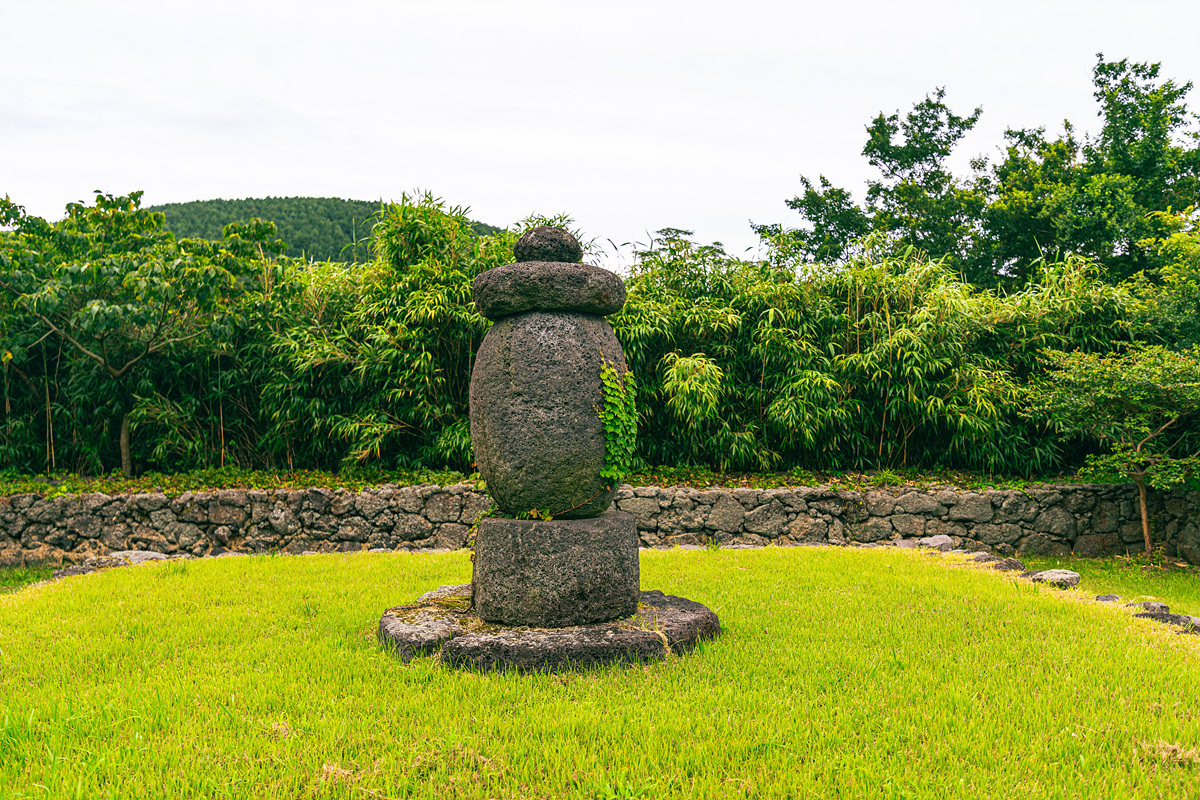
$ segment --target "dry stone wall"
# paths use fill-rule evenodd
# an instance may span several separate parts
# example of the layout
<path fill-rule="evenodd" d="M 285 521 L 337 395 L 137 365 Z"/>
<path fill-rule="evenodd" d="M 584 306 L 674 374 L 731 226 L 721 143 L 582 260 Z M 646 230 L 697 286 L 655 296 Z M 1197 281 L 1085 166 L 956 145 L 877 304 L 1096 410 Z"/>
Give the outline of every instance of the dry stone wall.
<path fill-rule="evenodd" d="M 1126 485 L 1045 485 L 1021 490 L 964 491 L 897 488 L 868 491 L 833 490 L 819 487 L 759 490 L 623 487 L 616 494 L 616 506 L 636 517 L 641 543 L 647 547 L 715 544 L 725 546 L 797 545 L 806 543 L 915 545 L 921 539 L 945 534 L 956 548 L 1011 554 L 1101 556 L 1142 550 L 1136 488 Z M 492 501 L 470 483 L 450 486 L 385 486 L 356 493 L 343 490 L 225 490 L 168 497 L 161 494 L 109 495 L 95 494 L 47 499 L 31 494 L 0 498 L 0 565 L 81 563 L 88 557 L 129 549 L 208 556 L 227 551 L 252 553 L 451 549 L 467 545 L 472 526 Z M 1150 496 L 1154 535 L 1169 555 L 1200 565 L 1200 491 L 1179 490 Z"/>
<path fill-rule="evenodd" d="M 146 550 L 169 554 L 211 555 L 227 551 L 253 553 L 349 552 L 367 549 L 451 549 L 464 546 L 471 526 L 492 503 L 489 497 L 468 484 L 441 487 L 431 485 L 403 487 L 387 486 L 360 492 L 319 488 L 303 490 L 229 490 L 183 494 L 171 499 L 161 494 L 106 495 L 94 494 L 46 499 L 30 494 L 0 498 L 0 565 L 27 563 L 82 563 L 87 557 L 125 550 Z"/>
<path fill-rule="evenodd" d="M 871 491 L 836 491 L 818 487 L 770 490 L 627 487 L 618 494 L 617 506 L 638 518 L 642 543 L 648 546 L 716 543 L 724 546 L 815 543 L 846 544 L 896 543 L 903 545 L 936 536 L 948 536 L 955 547 L 991 552 L 1004 556 L 1015 554 L 1100 556 L 1141 551 L 1142 535 L 1136 488 L 1128 485 L 1045 485 L 1021 490 L 958 491 L 950 488 L 934 491 L 901 488 Z M 1154 539 L 1164 544 L 1167 553 L 1200 565 L 1200 492 L 1178 490 L 1166 495 L 1151 493 L 1150 504 Z"/>

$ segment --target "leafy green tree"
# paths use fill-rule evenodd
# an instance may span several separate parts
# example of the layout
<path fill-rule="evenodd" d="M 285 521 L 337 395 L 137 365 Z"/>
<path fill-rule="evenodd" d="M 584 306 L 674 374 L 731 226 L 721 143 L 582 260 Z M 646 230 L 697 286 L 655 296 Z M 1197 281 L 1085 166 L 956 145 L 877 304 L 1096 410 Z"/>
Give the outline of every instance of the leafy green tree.
<path fill-rule="evenodd" d="M 1106 62 L 1101 53 L 1094 71 L 1095 97 L 1100 104 L 1104 123 L 1098 138 L 1084 151 L 1092 175 L 1105 174 L 1127 176 L 1132 179 L 1130 194 L 1137 208 L 1147 210 L 1178 209 L 1195 203 L 1200 185 L 1200 131 L 1189 130 L 1189 124 L 1195 117 L 1189 113 L 1184 98 L 1194 85 L 1189 81 L 1179 85 L 1172 79 L 1160 80 L 1160 65 L 1127 61 Z M 1140 237 L 1132 235 L 1120 244 L 1131 245 Z"/>
<path fill-rule="evenodd" d="M 984 237 L 993 263 L 999 269 L 1024 277 L 1030 265 L 1041 256 L 1072 252 L 1098 259 L 1111 281 L 1123 280 L 1143 270 L 1157 271 L 1165 262 L 1157 253 L 1137 245 L 1141 240 L 1168 235 L 1161 213 L 1194 205 L 1200 192 L 1200 140 L 1184 101 L 1193 84 L 1160 79 L 1160 65 L 1122 61 L 1108 62 L 1100 55 L 1092 75 L 1103 124 L 1098 136 L 1078 143 L 1069 122 L 1060 138 L 1047 140 L 1044 129 L 1008 131 L 1005 158 L 987 175 L 980 175 L 977 185 L 991 197 L 984 215 Z"/>
<path fill-rule="evenodd" d="M 1146 554 L 1153 552 L 1146 487 L 1167 491 L 1200 471 L 1200 433 L 1195 424 L 1200 415 L 1200 346 L 1176 353 L 1158 345 L 1134 345 L 1123 353 L 1102 354 L 1048 350 L 1044 357 L 1051 371 L 1028 388 L 1029 413 L 1044 416 L 1062 435 L 1091 437 L 1104 445 L 1108 452 L 1087 457 L 1089 470 L 1096 475 L 1118 475 L 1133 481 L 1137 486 Z"/>
<path fill-rule="evenodd" d="M 1080 141 L 1068 121 L 1061 136 L 1050 140 L 1043 128 L 1007 131 L 1003 156 L 993 166 L 983 157 L 972 161 L 974 175 L 957 179 L 944 164 L 954 148 L 979 119 L 980 108 L 967 117 L 956 115 L 946 106 L 942 89 L 920 101 L 905 116 L 880 114 L 870 123 L 863 153 L 882 176 L 869 182 L 864 204 L 856 204 L 848 191 L 831 185 L 822 175 L 818 185 L 802 177 L 803 194 L 786 202 L 802 216 L 803 226 L 786 232 L 779 226 L 755 226 L 759 234 L 800 261 L 837 261 L 852 256 L 854 241 L 868 232 L 882 233 L 901 246 L 911 246 L 945 262 L 977 285 L 1016 287 L 1036 276 L 1038 259 L 1058 259 L 1072 253 L 1095 259 L 1114 284 L 1144 270 L 1154 274 L 1166 262 L 1138 242 L 1170 234 L 1159 215 L 1194 205 L 1200 194 L 1200 136 L 1184 101 L 1193 84 L 1161 79 L 1159 64 L 1104 60 L 1100 54 L 1092 75 L 1103 124 L 1098 135 Z"/>
<path fill-rule="evenodd" d="M 854 244 L 869 234 L 873 227 L 873 217 L 855 203 L 849 191 L 832 185 L 825 175 L 819 175 L 819 186 L 803 175 L 800 179 L 804 193 L 785 202 L 787 207 L 800 213 L 810 227 L 784 230 L 779 224 L 753 226 L 757 234 L 770 242 L 777 255 L 788 254 L 793 260 L 813 262 L 835 262 L 847 257 Z"/>
<path fill-rule="evenodd" d="M 983 108 L 976 108 L 967 118 L 956 115 L 944 103 L 945 90 L 940 88 L 920 102 L 901 120 L 898 113 L 887 116 L 879 114 L 867 129 L 869 138 L 862 152 L 870 164 L 880 170 L 884 180 L 870 182 L 867 192 L 867 207 L 873 217 L 875 229 L 889 234 L 900 243 L 937 257 L 950 257 L 952 266 L 964 265 L 976 231 L 978 215 L 983 206 L 983 199 L 966 186 L 959 184 L 944 164 L 955 146 L 977 123 Z"/>
<path fill-rule="evenodd" d="M 1178 349 L 1200 345 L 1200 209 L 1192 207 L 1177 213 L 1155 212 L 1156 223 L 1167 231 L 1164 236 L 1145 239 L 1140 244 L 1162 263 L 1157 272 L 1158 281 L 1140 280 L 1137 287 L 1141 302 L 1137 312 L 1143 335 L 1150 340 Z"/>
<path fill-rule="evenodd" d="M 29 215 L 6 198 L 0 205 L 1 222 L 14 228 L 14 233 L 4 238 L 0 252 L 0 289 L 4 290 L 11 313 L 24 316 L 45 337 L 55 337 L 108 379 L 105 403 L 118 421 L 121 468 L 126 475 L 132 475 L 130 415 L 135 378 L 153 358 L 207 333 L 219 333 L 223 313 L 237 287 L 237 275 L 229 269 L 237 262 L 214 258 L 214 248 L 206 242 L 177 242 L 172 234 L 164 230 L 162 214 L 140 209 L 140 191 L 120 197 L 97 192 L 94 206 L 70 203 L 65 220 L 53 224 Z M 26 348 L 14 340 L 5 357 L 20 359 Z"/>
<path fill-rule="evenodd" d="M 286 442 L 315 433 L 349 445 L 343 458 L 350 463 L 377 461 L 404 466 L 438 463 L 464 468 L 471 464 L 468 412 L 469 383 L 474 354 L 491 323 L 475 311 L 471 295 L 472 280 L 482 271 L 511 261 L 516 233 L 504 232 L 498 237 L 477 237 L 463 208 L 449 206 L 427 192 L 387 205 L 374 229 L 375 260 L 367 269 L 342 275 L 344 282 L 334 294 L 350 293 L 350 303 L 327 323 L 310 317 L 288 328 L 275 341 L 283 363 L 265 389 L 265 401 L 276 424 L 275 438 Z"/>
<path fill-rule="evenodd" d="M 979 107 L 966 117 L 957 115 L 945 104 L 945 90 L 940 87 L 913 107 L 902 119 L 899 113 L 877 115 L 867 128 L 868 138 L 862 153 L 882 177 L 868 182 L 865 206 L 855 205 L 848 191 L 834 186 L 821 174 L 818 187 L 807 177 L 801 177 L 804 193 L 786 202 L 788 207 L 799 212 L 809 227 L 785 231 L 778 226 L 756 226 L 756 231 L 779 247 L 789 248 L 806 261 L 834 261 L 850 255 L 854 243 L 870 232 L 882 232 L 902 247 L 911 247 L 937 257 L 949 257 L 951 265 L 962 270 L 969 265 L 968 254 L 976 235 L 984 198 L 972 187 L 955 179 L 945 163 L 960 139 L 976 125 L 983 111 Z"/>
<path fill-rule="evenodd" d="M 1080 146 L 1075 138 L 1073 129 L 1068 122 L 1063 135 L 1052 141 L 1046 140 L 1044 128 L 1006 131 L 1005 157 L 988 173 L 980 171 L 974 185 L 989 199 L 981 215 L 982 232 L 973 259 L 978 266 L 1006 279 L 1011 284 L 1019 285 L 1036 277 L 1038 260 L 1060 258 L 1072 249 L 1061 244 L 1055 222 L 1063 207 L 1071 207 L 1070 192 L 1079 171 Z"/>

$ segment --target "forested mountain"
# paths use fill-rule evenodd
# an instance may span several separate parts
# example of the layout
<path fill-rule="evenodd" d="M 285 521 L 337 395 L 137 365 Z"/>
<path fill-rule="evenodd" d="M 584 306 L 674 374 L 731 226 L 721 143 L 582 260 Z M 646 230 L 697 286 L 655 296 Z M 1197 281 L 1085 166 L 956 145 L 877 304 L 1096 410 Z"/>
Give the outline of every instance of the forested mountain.
<path fill-rule="evenodd" d="M 232 200 L 219 199 L 157 205 L 147 209 L 165 213 L 165 227 L 180 238 L 221 239 L 224 226 L 231 222 L 246 222 L 255 217 L 276 223 L 279 238 L 288 244 L 287 255 L 315 261 L 365 261 L 371 258 L 370 235 L 382 203 L 378 201 L 364 201 L 325 197 L 269 197 Z M 475 221 L 471 227 L 478 236 L 495 233 L 501 229 Z"/>

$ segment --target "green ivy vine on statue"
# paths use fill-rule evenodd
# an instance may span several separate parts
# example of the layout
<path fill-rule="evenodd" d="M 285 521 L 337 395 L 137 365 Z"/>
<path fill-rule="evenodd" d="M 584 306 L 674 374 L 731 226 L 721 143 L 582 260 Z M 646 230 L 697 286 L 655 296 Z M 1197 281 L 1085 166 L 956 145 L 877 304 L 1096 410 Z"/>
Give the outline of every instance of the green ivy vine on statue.
<path fill-rule="evenodd" d="M 629 371 L 621 373 L 612 362 L 602 359 L 601 376 L 604 401 L 603 407 L 597 409 L 604 428 L 606 445 L 605 464 L 600 474 L 618 486 L 630 472 L 637 438 L 638 418 L 636 403 L 637 388 L 633 373 Z"/>

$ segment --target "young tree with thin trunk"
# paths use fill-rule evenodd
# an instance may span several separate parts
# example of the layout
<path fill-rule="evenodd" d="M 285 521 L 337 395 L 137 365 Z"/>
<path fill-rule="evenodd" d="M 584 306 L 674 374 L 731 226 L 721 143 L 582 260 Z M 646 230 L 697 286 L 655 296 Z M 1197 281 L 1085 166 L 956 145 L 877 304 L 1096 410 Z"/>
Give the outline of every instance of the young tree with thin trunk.
<path fill-rule="evenodd" d="M 95 205 L 69 204 L 66 218 L 54 224 L 30 215 L 6 198 L 0 201 L 0 224 L 13 228 L 0 245 L 0 298 L 43 338 L 54 337 L 102 372 L 112 390 L 122 473 L 132 475 L 130 412 L 134 403 L 134 376 L 155 357 L 206 334 L 219 334 L 223 316 L 239 287 L 237 275 L 241 262 L 237 253 L 200 240 L 177 241 L 163 226 L 163 214 L 140 209 L 140 191 L 121 198 L 97 192 Z"/>
<path fill-rule="evenodd" d="M 1200 473 L 1200 345 L 1179 353 L 1160 346 L 1133 345 L 1125 353 L 1096 354 L 1081 352 L 1045 351 L 1049 373 L 1029 387 L 1029 414 L 1045 417 L 1064 436 L 1087 436 L 1105 445 L 1108 452 L 1088 457 L 1087 472 L 1095 476 L 1118 475 L 1133 481 L 1137 486 L 1146 554 L 1153 552 L 1147 498 L 1148 486 L 1165 492 Z"/>

